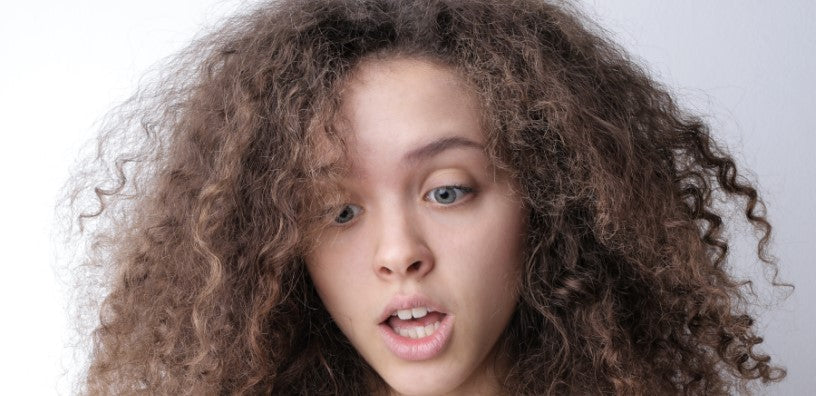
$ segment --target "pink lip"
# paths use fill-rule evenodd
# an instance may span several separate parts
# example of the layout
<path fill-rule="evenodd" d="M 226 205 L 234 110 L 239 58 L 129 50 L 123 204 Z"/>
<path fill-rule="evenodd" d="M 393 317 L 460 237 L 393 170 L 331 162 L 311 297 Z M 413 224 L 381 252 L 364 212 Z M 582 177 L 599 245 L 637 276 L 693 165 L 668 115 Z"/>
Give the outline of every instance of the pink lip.
<path fill-rule="evenodd" d="M 447 313 L 435 303 L 422 296 L 396 296 L 388 305 L 381 316 L 379 326 L 380 333 L 387 348 L 399 358 L 410 361 L 417 361 L 431 359 L 442 352 L 450 338 L 454 321 L 454 315 Z M 387 322 L 392 313 L 401 309 L 408 309 L 417 307 L 426 307 L 433 311 L 439 312 L 445 315 L 440 322 L 439 328 L 429 335 L 425 337 L 417 339 L 402 336 L 395 332 Z"/>

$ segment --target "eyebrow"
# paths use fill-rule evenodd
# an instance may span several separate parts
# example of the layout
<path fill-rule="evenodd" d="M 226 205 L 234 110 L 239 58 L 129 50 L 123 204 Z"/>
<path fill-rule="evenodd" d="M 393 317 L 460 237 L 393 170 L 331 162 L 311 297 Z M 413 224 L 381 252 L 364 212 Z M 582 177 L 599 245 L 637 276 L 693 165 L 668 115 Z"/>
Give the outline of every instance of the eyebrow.
<path fill-rule="evenodd" d="M 483 146 L 480 144 L 459 136 L 452 136 L 440 138 L 420 147 L 412 150 L 404 155 L 403 162 L 411 163 L 414 164 L 431 158 L 447 150 L 458 148 L 470 148 L 482 150 Z"/>

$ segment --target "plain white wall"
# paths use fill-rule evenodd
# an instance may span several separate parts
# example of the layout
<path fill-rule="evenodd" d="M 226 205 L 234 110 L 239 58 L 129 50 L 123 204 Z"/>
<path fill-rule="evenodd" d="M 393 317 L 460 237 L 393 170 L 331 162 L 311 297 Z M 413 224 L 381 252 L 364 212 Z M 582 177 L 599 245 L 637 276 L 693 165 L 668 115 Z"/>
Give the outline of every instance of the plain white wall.
<path fill-rule="evenodd" d="M 779 259 L 782 279 L 792 282 L 798 287 L 789 299 L 758 319 L 765 340 L 761 349 L 772 353 L 774 360 L 788 367 L 788 378 L 783 382 L 767 389 L 769 394 L 802 395 L 816 393 L 816 366 L 813 356 L 816 351 L 816 286 L 816 240 L 813 235 L 816 224 L 816 159 L 813 150 L 816 145 L 816 18 L 816 2 L 808 0 L 779 2 L 730 0 L 708 1 L 704 0 L 676 1 L 633 0 L 617 1 L 587 0 L 585 4 L 588 14 L 613 33 L 617 41 L 648 65 L 658 79 L 673 89 L 682 104 L 706 116 L 716 134 L 722 137 L 744 167 L 749 168 L 760 185 L 775 235 L 772 251 Z M 755 240 L 735 237 L 735 251 L 731 253 L 736 273 L 752 275 L 760 287 L 768 284 L 756 273 Z"/>
<path fill-rule="evenodd" d="M 54 1 L 3 3 L 0 7 L 0 73 L 0 172 L 3 188 L 0 198 L 2 265 L 0 269 L 0 305 L 4 321 L 0 329 L 0 394 L 51 394 L 67 392 L 66 379 L 58 380 L 71 361 L 65 353 L 65 300 L 52 270 L 57 258 L 50 236 L 55 199 L 81 144 L 94 135 L 94 125 L 106 111 L 133 92 L 140 76 L 154 63 L 184 46 L 204 25 L 211 25 L 250 1 L 229 0 L 115 2 L 96 0 L 66 2 Z M 769 394 L 807 394 L 816 389 L 814 310 L 816 273 L 812 266 L 816 252 L 812 230 L 816 225 L 816 211 L 811 201 L 816 189 L 816 167 L 811 150 L 815 146 L 816 76 L 816 3 L 808 0 L 777 2 L 725 0 L 716 1 L 583 0 L 580 5 L 676 94 L 682 104 L 705 116 L 741 162 L 760 183 L 775 232 L 773 252 L 780 260 L 783 278 L 797 284 L 796 294 L 761 319 L 765 337 L 764 349 L 789 368 L 788 380 L 767 390 Z M 753 273 L 752 240 L 738 238 L 733 256 L 738 271 Z"/>

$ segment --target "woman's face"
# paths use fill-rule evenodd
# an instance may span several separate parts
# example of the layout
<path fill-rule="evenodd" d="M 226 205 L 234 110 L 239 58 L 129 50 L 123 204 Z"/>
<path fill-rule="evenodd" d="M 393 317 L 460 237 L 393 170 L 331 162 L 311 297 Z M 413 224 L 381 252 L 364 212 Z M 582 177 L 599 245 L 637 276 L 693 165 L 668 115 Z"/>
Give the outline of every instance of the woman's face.
<path fill-rule="evenodd" d="M 314 250 L 306 257 L 310 276 L 328 312 L 359 353 L 393 390 L 405 394 L 467 393 L 495 386 L 494 370 L 501 370 L 504 363 L 496 346 L 513 313 L 517 301 L 526 213 L 506 176 L 492 167 L 483 149 L 484 141 L 477 98 L 453 72 L 421 60 L 398 59 L 363 63 L 343 94 L 342 114 L 348 128 L 350 172 L 342 182 L 347 204 L 337 209 L 332 224 L 324 230 Z"/>

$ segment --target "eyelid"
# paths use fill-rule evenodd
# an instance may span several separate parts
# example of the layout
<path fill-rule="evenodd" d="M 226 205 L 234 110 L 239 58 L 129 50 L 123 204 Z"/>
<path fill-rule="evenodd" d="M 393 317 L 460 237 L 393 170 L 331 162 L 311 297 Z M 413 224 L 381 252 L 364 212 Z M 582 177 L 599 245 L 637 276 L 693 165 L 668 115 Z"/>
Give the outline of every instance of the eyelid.
<path fill-rule="evenodd" d="M 476 188 L 468 186 L 461 184 L 450 184 L 446 185 L 443 185 L 432 188 L 423 195 L 423 199 L 441 207 L 448 207 L 457 206 L 467 200 L 471 196 L 477 192 Z M 441 189 L 446 188 L 455 189 L 461 191 L 462 195 L 461 199 L 449 204 L 445 204 L 436 202 L 431 198 L 432 194 L 435 190 Z"/>
<path fill-rule="evenodd" d="M 423 195 L 423 199 L 433 204 L 438 207 L 450 207 L 457 206 L 464 203 L 478 192 L 476 188 L 462 184 L 445 184 L 430 189 Z M 329 225 L 336 227 L 347 227 L 356 222 L 358 217 L 365 211 L 361 206 L 351 203 L 345 203 L 332 210 L 329 211 L 328 220 Z M 452 203 L 449 204 L 439 203 L 432 198 L 433 191 L 445 188 L 453 189 L 460 191 L 461 197 Z M 354 212 L 354 217 L 348 221 L 340 224 L 336 221 L 339 216 L 346 207 L 357 208 Z"/>
<path fill-rule="evenodd" d="M 328 219 L 329 225 L 336 227 L 345 227 L 350 225 L 354 223 L 357 219 L 364 211 L 362 207 L 358 205 L 350 203 L 345 203 L 339 206 L 339 210 L 337 209 L 331 211 Z M 338 223 L 336 220 L 342 213 L 347 207 L 352 207 L 357 209 L 354 212 L 354 216 L 348 222 Z"/>

